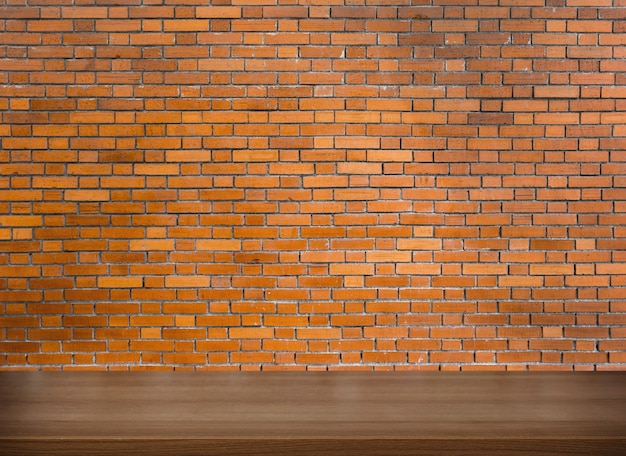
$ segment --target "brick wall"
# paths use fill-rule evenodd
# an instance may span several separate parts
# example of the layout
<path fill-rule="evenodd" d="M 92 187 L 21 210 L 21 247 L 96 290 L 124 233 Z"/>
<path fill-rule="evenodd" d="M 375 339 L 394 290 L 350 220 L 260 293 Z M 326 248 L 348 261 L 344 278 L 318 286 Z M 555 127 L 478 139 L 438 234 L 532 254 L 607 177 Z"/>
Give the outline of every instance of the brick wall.
<path fill-rule="evenodd" d="M 203 0 L 1 0 L 0 15 L 0 367 L 8 368 L 68 369 L 625 369 L 626 353 L 626 0 L 215 0 L 210 5 Z"/>

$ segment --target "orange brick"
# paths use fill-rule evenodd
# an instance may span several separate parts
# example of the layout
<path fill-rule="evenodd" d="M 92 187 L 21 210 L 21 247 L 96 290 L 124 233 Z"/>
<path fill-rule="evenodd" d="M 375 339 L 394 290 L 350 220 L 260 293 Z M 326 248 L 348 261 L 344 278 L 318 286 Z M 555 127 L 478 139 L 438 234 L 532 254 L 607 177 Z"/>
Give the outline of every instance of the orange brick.
<path fill-rule="evenodd" d="M 69 6 L 50 0 L 46 8 L 4 7 L 0 99 L 0 324 L 0 368 L 141 370 L 146 369 L 455 369 L 608 369 L 622 366 L 626 248 L 625 154 L 626 116 L 624 14 L 609 0 L 568 0 L 566 8 L 547 8 L 538 0 L 502 5 L 411 7 L 392 5 L 247 5 L 220 1 L 221 5 Z"/>
<path fill-rule="evenodd" d="M 274 337 L 274 329 L 270 328 L 229 328 L 229 336 L 234 339 L 270 339 Z"/>
<path fill-rule="evenodd" d="M 105 288 L 128 288 L 143 287 L 143 279 L 140 277 L 98 277 L 98 286 Z"/>

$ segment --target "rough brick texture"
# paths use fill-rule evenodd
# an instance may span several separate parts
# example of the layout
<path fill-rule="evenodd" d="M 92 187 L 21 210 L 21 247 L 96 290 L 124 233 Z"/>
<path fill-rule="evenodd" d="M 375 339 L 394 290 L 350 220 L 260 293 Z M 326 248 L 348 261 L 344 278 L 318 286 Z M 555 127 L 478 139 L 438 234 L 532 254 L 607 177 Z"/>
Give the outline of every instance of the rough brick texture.
<path fill-rule="evenodd" d="M 626 0 L 213 0 L 0 0 L 0 365 L 4 369 L 624 369 L 626 359 Z"/>

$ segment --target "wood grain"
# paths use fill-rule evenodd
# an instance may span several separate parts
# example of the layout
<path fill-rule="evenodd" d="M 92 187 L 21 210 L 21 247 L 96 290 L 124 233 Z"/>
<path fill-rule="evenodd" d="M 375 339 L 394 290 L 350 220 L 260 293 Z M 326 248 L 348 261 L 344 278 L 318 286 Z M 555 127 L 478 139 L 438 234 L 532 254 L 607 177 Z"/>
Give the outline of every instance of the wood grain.
<path fill-rule="evenodd" d="M 263 372 L 259 373 L 227 372 L 203 373 L 125 372 L 54 373 L 50 372 L 0 372 L 0 455 L 77 454 L 190 455 L 414 455 L 442 455 L 523 455 L 626 455 L 626 372 L 514 373 L 497 372 L 447 373 L 371 372 Z"/>

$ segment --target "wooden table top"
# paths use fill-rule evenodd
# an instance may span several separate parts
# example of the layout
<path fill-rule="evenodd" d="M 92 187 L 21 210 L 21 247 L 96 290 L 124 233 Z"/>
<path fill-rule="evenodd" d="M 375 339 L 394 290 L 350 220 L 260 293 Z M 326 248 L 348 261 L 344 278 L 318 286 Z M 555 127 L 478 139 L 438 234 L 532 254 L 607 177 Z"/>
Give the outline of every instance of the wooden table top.
<path fill-rule="evenodd" d="M 437 373 L 405 372 L 208 372 L 88 372 L 64 373 L 42 372 L 0 372 L 0 454 L 236 454 L 316 454 L 402 455 L 413 454 L 567 454 L 626 454 L 626 372 L 441 372 Z"/>

